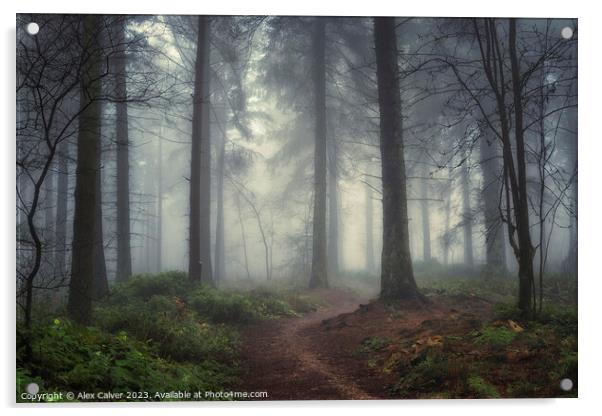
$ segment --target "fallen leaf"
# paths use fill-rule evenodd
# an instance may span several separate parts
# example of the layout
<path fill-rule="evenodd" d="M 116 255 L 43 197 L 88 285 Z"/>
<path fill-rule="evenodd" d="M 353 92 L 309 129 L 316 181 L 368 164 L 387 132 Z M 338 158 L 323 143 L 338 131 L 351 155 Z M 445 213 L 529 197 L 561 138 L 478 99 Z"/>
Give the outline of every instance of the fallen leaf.
<path fill-rule="evenodd" d="M 443 340 L 442 336 L 436 335 L 437 336 L 433 336 L 426 339 L 426 345 L 429 346 L 440 346 L 443 344 Z"/>
<path fill-rule="evenodd" d="M 524 328 L 519 325 L 519 324 L 512 320 L 508 320 L 508 324 L 510 328 L 511 329 L 515 332 L 517 333 L 525 331 L 524 330 Z"/>

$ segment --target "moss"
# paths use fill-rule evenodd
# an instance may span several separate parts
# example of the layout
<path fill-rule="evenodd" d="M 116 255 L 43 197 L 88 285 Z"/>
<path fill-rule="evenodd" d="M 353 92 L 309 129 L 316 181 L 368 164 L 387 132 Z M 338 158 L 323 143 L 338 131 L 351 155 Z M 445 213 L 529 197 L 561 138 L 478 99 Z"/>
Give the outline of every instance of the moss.
<path fill-rule="evenodd" d="M 516 333 L 509 329 L 505 327 L 501 326 L 487 326 L 481 330 L 474 340 L 475 344 L 482 345 L 486 345 L 491 347 L 495 349 L 502 349 L 509 345 L 516 337 Z"/>
<path fill-rule="evenodd" d="M 500 397 L 499 393 L 495 387 L 480 376 L 473 375 L 469 377 L 467 381 L 467 385 L 469 392 L 473 394 L 477 398 L 498 398 Z"/>

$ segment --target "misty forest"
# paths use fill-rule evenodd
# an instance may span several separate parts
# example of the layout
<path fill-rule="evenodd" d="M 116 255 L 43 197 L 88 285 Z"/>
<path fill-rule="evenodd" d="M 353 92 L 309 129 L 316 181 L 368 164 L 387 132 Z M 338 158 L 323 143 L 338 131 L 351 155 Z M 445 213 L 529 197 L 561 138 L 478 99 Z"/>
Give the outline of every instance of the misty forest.
<path fill-rule="evenodd" d="M 331 17 L 291 16 L 53 15 L 17 15 L 16 221 L 17 401 L 114 401 L 577 397 L 577 23 L 576 19 Z M 36 36 L 25 31 L 30 21 L 40 25 Z"/>

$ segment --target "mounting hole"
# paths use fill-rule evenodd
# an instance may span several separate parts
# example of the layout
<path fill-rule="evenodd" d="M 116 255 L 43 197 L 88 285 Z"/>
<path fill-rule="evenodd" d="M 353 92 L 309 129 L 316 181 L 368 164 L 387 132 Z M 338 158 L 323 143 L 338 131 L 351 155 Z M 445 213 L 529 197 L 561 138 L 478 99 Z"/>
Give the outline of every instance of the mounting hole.
<path fill-rule="evenodd" d="M 573 386 L 573 382 L 571 379 L 567 378 L 563 379 L 562 379 L 560 383 L 560 388 L 564 391 L 568 391 L 572 390 Z"/>
<path fill-rule="evenodd" d="M 40 389 L 39 390 L 39 385 L 36 383 L 29 383 L 26 387 L 26 392 L 32 395 L 34 395 L 38 393 Z"/>
<path fill-rule="evenodd" d="M 562 38 L 567 39 L 571 39 L 573 36 L 573 30 L 572 28 L 567 26 L 567 27 L 562 28 L 561 33 Z"/>
<path fill-rule="evenodd" d="M 33 36 L 34 35 L 36 35 L 39 31 L 40 28 L 38 24 L 34 22 L 31 22 L 27 24 L 25 28 L 27 33 Z"/>

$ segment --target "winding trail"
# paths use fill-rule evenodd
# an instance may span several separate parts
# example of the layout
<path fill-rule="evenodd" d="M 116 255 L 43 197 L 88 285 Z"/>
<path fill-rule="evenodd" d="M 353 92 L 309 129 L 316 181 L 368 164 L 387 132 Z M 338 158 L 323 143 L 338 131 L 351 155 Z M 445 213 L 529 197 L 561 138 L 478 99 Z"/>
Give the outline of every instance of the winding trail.
<path fill-rule="evenodd" d="M 355 311 L 363 299 L 359 299 L 348 292 L 334 289 L 325 291 L 320 294 L 327 301 L 329 305 L 303 316 L 266 322 L 251 326 L 243 333 L 243 362 L 246 367 L 246 373 L 241 384 L 243 391 L 267 391 L 270 400 L 367 399 L 377 399 L 362 388 L 342 365 L 327 344 L 336 336 L 325 328 L 324 321 L 328 322 L 337 316 Z"/>

